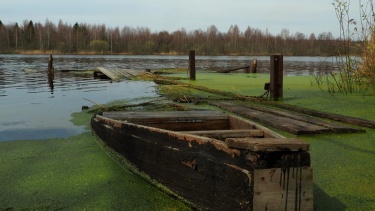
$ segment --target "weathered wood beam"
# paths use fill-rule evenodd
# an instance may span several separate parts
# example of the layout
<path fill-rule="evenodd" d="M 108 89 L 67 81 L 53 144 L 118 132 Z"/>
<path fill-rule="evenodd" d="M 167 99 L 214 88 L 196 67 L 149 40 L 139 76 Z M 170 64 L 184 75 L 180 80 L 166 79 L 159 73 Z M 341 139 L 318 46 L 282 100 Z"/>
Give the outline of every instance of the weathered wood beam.
<path fill-rule="evenodd" d="M 208 138 L 213 138 L 221 140 L 225 140 L 227 138 L 236 138 L 255 137 L 263 137 L 264 135 L 264 131 L 260 130 L 212 130 L 210 131 L 183 131 L 183 133 L 191 134 L 201 136 L 210 137 Z"/>
<path fill-rule="evenodd" d="M 284 151 L 282 152 L 292 151 L 296 152 L 301 151 L 309 151 L 309 145 L 308 143 L 298 139 L 288 138 L 227 138 L 225 141 L 226 144 L 231 147 L 241 149 L 245 149 L 250 150 L 254 152 L 267 152 Z"/>
<path fill-rule="evenodd" d="M 227 73 L 243 69 L 247 69 L 251 67 L 248 65 L 246 66 L 240 67 L 232 69 L 223 70 L 217 71 L 220 73 Z"/>

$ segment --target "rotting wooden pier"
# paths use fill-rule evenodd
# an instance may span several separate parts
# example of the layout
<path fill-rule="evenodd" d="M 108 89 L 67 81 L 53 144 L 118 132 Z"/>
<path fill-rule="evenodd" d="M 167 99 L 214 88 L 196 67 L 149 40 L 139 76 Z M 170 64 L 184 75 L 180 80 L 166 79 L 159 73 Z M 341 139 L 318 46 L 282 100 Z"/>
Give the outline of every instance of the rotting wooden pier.
<path fill-rule="evenodd" d="M 117 82 L 126 79 L 130 79 L 133 77 L 137 76 L 141 71 L 132 69 L 128 69 L 112 68 L 97 67 L 94 71 L 94 76 L 95 78 L 104 76 L 109 79 Z"/>

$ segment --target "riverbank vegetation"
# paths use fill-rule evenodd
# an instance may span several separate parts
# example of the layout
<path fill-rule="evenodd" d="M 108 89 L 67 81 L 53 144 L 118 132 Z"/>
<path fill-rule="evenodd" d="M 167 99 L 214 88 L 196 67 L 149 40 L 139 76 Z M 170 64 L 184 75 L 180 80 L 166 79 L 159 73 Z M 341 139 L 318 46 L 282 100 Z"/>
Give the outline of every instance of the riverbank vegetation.
<path fill-rule="evenodd" d="M 43 23 L 26 20 L 22 23 L 4 23 L 0 22 L 0 53 L 48 53 L 53 52 L 63 54 L 136 54 L 144 55 L 161 54 L 187 54 L 190 50 L 194 49 L 197 55 L 260 55 L 281 54 L 291 56 L 336 56 L 341 43 L 338 38 L 334 38 L 331 32 L 305 34 L 301 32 L 292 33 L 287 29 L 282 29 L 280 33 L 274 35 L 265 30 L 249 27 L 241 29 L 236 25 L 231 25 L 227 32 L 220 32 L 214 24 L 206 28 L 189 31 L 182 28 L 172 32 L 164 31 L 154 32 L 146 27 L 132 27 L 128 26 L 111 28 L 104 25 L 92 25 L 78 22 L 73 25 L 65 23 L 61 20 L 57 24 L 47 20 Z"/>
<path fill-rule="evenodd" d="M 341 47 L 336 50 L 338 54 L 336 60 L 338 71 L 322 73 L 315 75 L 316 84 L 321 88 L 324 86 L 328 92 L 333 93 L 338 92 L 347 94 L 352 93 L 361 93 L 365 94 L 369 91 L 375 91 L 375 38 L 374 39 L 375 31 L 375 21 L 374 23 L 375 11 L 373 1 L 368 0 L 363 2 L 359 1 L 360 17 L 352 17 L 350 12 L 351 8 L 350 0 L 335 0 L 333 3 L 340 28 L 340 35 L 339 39 Z M 361 41 L 359 45 L 358 39 Z"/>

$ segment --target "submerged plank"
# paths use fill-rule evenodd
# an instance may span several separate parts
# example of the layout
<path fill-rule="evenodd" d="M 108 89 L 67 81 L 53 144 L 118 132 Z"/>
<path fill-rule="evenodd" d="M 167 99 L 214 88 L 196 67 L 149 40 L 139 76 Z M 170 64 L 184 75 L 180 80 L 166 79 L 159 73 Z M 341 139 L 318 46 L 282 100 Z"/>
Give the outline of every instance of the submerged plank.
<path fill-rule="evenodd" d="M 139 71 L 131 69 L 110 68 L 98 67 L 94 70 L 94 74 L 101 73 L 105 75 L 109 78 L 114 81 L 120 81 L 124 79 L 128 79 L 135 76 L 139 73 Z"/>

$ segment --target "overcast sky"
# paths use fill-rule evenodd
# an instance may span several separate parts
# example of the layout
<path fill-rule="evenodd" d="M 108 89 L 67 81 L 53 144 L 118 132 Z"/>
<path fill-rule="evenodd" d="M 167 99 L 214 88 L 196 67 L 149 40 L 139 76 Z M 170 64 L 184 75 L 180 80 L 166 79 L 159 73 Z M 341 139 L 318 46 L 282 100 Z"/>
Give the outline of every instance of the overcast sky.
<path fill-rule="evenodd" d="M 319 34 L 323 32 L 331 32 L 335 37 L 339 35 L 339 26 L 332 0 L 235 0 L 231 1 L 226 0 L 146 0 L 26 0 L 0 0 L 0 20 L 5 24 L 17 23 L 22 24 L 24 20 L 30 20 L 44 24 L 47 19 L 57 24 L 60 19 L 65 23 L 72 24 L 76 23 L 99 24 L 104 24 L 108 27 L 117 27 L 121 29 L 125 26 L 140 27 L 149 27 L 153 32 L 165 30 L 172 32 L 179 29 L 184 28 L 188 31 L 198 29 L 206 30 L 208 26 L 215 25 L 222 32 L 228 31 L 229 27 L 236 24 L 242 32 L 246 30 L 247 26 L 269 32 L 275 35 L 280 33 L 282 29 L 289 29 L 291 35 L 300 31 L 308 36 L 312 33 Z M 351 10 L 358 9 L 357 4 Z"/>

